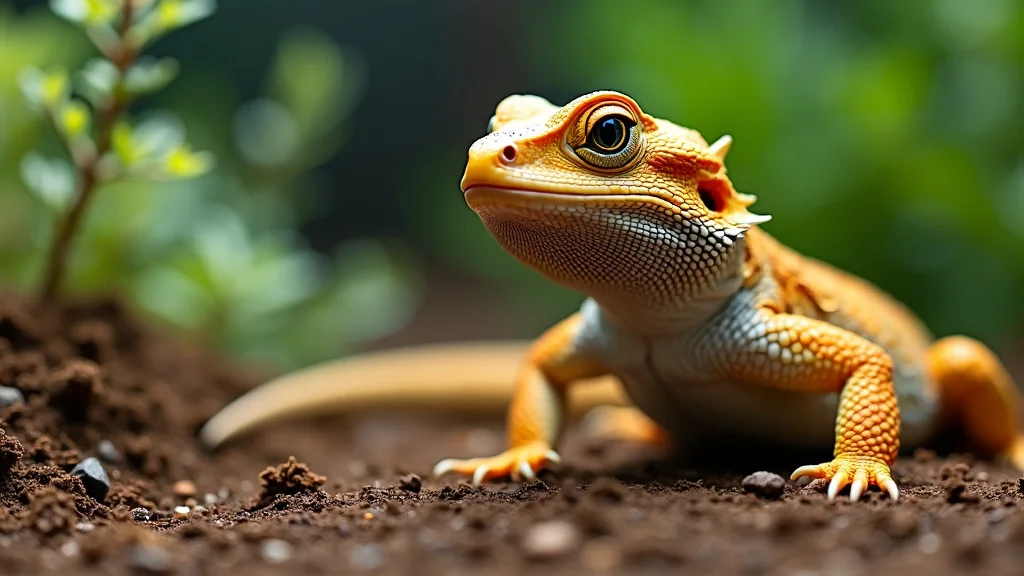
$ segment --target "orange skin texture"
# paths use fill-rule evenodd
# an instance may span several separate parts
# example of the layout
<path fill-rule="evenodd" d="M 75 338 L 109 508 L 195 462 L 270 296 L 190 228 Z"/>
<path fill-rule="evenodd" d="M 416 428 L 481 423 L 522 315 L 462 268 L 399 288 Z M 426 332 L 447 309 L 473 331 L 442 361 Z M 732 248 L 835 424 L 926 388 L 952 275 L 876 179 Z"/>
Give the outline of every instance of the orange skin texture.
<path fill-rule="evenodd" d="M 901 448 L 901 414 L 894 382 L 894 366 L 923 365 L 925 387 L 940 399 L 942 425 L 960 428 L 984 453 L 1008 457 L 1016 465 L 1024 464 L 1020 427 L 1020 398 L 1007 372 L 986 346 L 963 336 L 935 341 L 920 321 L 901 304 L 866 281 L 790 250 L 757 227 L 768 219 L 747 211 L 755 198 L 736 191 L 723 162 L 731 141 L 726 137 L 710 145 L 698 132 L 647 115 L 629 96 L 599 91 L 558 107 L 534 96 L 513 96 L 500 103 L 492 120 L 492 133 L 473 144 L 462 183 L 467 201 L 509 253 L 554 281 L 589 295 L 622 330 L 652 339 L 705 330 L 690 351 L 692 363 L 714 377 L 772 389 L 813 394 L 839 393 L 833 460 L 799 468 L 792 475 L 827 479 L 830 499 L 848 485 L 855 501 L 872 485 L 899 496 L 889 469 Z M 566 390 L 576 381 L 610 373 L 603 359 L 579 347 L 582 319 L 576 313 L 538 338 L 522 368 L 508 414 L 508 450 L 497 456 L 440 462 L 434 473 L 456 472 L 483 481 L 508 475 L 527 478 L 559 459 L 554 449 L 563 428 Z M 664 224 L 649 230 L 650 247 L 595 218 L 587 229 L 575 215 L 582 213 L 643 214 Z M 634 123 L 625 152 L 614 158 L 593 145 L 595 125 L 614 116 Z M 625 435 L 663 443 L 666 432 L 636 412 L 610 426 Z M 749 294 L 749 305 L 728 306 L 739 293 Z M 728 329 L 731 313 L 744 316 Z M 678 233 L 674 247 L 661 239 Z"/>

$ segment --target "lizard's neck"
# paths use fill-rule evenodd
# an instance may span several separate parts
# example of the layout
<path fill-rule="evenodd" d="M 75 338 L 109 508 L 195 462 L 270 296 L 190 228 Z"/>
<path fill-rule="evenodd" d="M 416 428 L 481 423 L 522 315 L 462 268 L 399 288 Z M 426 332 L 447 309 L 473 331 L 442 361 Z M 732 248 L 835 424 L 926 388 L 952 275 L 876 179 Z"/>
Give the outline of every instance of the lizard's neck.
<path fill-rule="evenodd" d="M 697 221 L 666 221 L 666 215 L 656 207 L 638 203 L 616 206 L 591 206 L 560 210 L 492 205 L 475 207 L 483 222 L 502 246 L 515 257 L 557 283 L 588 295 L 598 304 L 608 319 L 622 329 L 641 336 L 686 332 L 700 326 L 738 290 L 743 282 L 744 238 L 738 229 L 722 230 Z"/>

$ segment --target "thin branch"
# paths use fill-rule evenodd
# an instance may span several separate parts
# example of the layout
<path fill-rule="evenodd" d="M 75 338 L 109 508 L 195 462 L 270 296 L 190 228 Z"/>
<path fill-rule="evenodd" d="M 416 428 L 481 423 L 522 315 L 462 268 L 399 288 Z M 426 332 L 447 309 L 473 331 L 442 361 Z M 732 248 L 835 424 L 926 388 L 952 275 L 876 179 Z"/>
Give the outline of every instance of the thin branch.
<path fill-rule="evenodd" d="M 60 289 L 66 270 L 67 258 L 76 232 L 99 183 L 99 160 L 110 150 L 113 129 L 118 119 L 130 104 L 119 80 L 109 103 L 97 111 L 95 153 L 85 164 L 78 166 L 73 205 L 56 226 L 56 234 L 48 255 L 45 273 L 40 294 L 40 302 L 45 305 L 52 303 Z M 121 20 L 118 31 L 120 41 L 115 53 L 110 58 L 117 68 L 121 79 L 137 58 L 137 50 L 128 43 L 127 37 L 134 15 L 134 0 L 124 0 Z"/>

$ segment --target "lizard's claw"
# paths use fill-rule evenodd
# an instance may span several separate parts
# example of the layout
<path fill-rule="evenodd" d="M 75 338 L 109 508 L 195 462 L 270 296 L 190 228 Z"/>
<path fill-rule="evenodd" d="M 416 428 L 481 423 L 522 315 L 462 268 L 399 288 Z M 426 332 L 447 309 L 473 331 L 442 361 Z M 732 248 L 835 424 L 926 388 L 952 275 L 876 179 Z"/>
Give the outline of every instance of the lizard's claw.
<path fill-rule="evenodd" d="M 833 500 L 840 491 L 848 485 L 850 486 L 850 497 L 852 501 L 857 501 L 870 485 L 874 485 L 886 491 L 894 502 L 899 499 L 899 491 L 888 466 L 880 460 L 870 457 L 841 454 L 830 462 L 808 466 L 801 466 L 791 474 L 791 481 L 805 476 L 830 480 L 827 493 L 829 500 Z"/>
<path fill-rule="evenodd" d="M 537 472 L 545 468 L 550 463 L 561 463 L 561 457 L 545 444 L 531 444 L 529 445 L 512 448 L 496 456 L 463 460 L 447 459 L 441 461 L 433 468 L 433 476 L 440 476 L 452 472 L 467 476 L 472 476 L 474 486 L 478 486 L 484 481 L 507 476 L 517 481 L 521 479 L 534 480 Z"/>

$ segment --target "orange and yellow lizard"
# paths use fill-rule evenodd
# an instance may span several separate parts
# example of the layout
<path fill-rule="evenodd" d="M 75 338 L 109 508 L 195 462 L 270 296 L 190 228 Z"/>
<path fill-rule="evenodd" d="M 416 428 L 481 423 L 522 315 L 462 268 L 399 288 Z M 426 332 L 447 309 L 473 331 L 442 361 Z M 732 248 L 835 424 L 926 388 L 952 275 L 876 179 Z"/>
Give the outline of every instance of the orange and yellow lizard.
<path fill-rule="evenodd" d="M 486 135 L 472 145 L 462 183 L 465 200 L 505 251 L 550 279 L 587 295 L 579 311 L 552 328 L 526 349 L 514 344 L 449 345 L 379 353 L 315 367 L 259 387 L 214 416 L 201 433 L 210 446 L 272 419 L 330 409 L 393 406 L 493 409 L 508 403 L 508 450 L 496 456 L 439 462 L 434 474 L 454 472 L 472 477 L 476 484 L 498 477 L 529 478 L 559 457 L 555 449 L 568 409 L 618 404 L 613 427 L 635 438 L 686 443 L 737 434 L 785 445 L 834 447 L 831 461 L 797 468 L 792 477 L 826 478 L 830 500 L 848 485 L 853 501 L 874 485 L 896 499 L 900 492 L 889 470 L 901 446 L 921 446 L 942 429 L 957 427 L 982 452 L 1024 466 L 1019 394 L 1005 369 L 985 345 L 960 335 L 936 340 L 905 307 L 869 283 L 784 247 L 757 226 L 770 219 L 747 211 L 755 198 L 736 192 L 723 164 L 732 139 L 726 135 L 709 145 L 699 133 L 644 113 L 633 99 L 615 92 L 596 92 L 558 107 L 537 96 L 511 96 L 500 102 Z M 577 383 L 603 377 L 603 385 L 584 387 Z"/>

